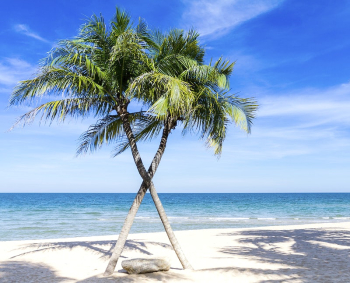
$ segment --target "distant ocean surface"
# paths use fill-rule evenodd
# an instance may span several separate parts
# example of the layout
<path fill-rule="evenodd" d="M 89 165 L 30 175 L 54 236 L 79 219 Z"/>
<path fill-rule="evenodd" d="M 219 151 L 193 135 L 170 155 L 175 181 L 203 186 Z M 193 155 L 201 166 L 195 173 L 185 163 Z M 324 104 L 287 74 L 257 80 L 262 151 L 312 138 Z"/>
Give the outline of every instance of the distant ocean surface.
<path fill-rule="evenodd" d="M 221 228 L 234 228 L 300 224 L 350 221 L 350 193 L 316 193 L 290 194 L 286 193 L 256 194 L 235 193 L 229 194 L 169 194 L 163 193 L 159 195 L 174 230 L 183 230 Z M 58 238 L 90 236 L 119 234 L 125 218 L 136 194 L 125 194 L 121 193 L 111 194 L 51 194 L 47 193 L 29 194 L 0 194 L 0 241 Z M 141 205 L 130 233 L 153 232 L 164 231 L 156 210 L 149 193 L 147 193 Z"/>

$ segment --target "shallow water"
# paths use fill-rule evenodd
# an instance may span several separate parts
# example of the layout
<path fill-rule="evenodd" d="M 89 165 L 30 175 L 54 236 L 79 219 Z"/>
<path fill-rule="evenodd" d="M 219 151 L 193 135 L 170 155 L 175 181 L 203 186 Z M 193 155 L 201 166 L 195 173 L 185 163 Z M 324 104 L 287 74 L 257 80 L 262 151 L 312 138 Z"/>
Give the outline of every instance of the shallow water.
<path fill-rule="evenodd" d="M 350 193 L 326 193 L 300 194 L 160 194 L 160 198 L 174 230 L 182 230 L 220 228 L 234 228 L 300 224 L 350 221 Z M 74 237 L 118 234 L 134 198 L 136 194 L 65 194 L 0 194 L 0 240 L 17 240 Z M 131 233 L 164 231 L 150 196 L 147 193 L 136 217 Z"/>

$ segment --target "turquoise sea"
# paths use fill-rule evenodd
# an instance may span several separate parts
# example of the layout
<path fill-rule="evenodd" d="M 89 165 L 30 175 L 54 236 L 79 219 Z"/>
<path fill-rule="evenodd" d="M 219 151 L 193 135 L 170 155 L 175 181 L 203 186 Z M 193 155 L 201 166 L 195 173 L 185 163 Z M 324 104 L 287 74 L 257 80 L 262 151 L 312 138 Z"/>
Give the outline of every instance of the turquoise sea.
<path fill-rule="evenodd" d="M 206 229 L 211 228 L 232 228 L 314 223 L 350 221 L 350 193 L 299 193 L 291 194 L 285 193 L 255 194 L 242 193 L 222 194 L 170 194 L 162 193 L 160 197 L 174 230 Z M 68 194 L 60 193 L 6 194 L 0 194 L 0 241 L 74 237 L 118 234 L 135 195 L 118 193 L 114 194 Z M 147 193 L 140 208 L 130 233 L 164 231 L 150 196 Z"/>

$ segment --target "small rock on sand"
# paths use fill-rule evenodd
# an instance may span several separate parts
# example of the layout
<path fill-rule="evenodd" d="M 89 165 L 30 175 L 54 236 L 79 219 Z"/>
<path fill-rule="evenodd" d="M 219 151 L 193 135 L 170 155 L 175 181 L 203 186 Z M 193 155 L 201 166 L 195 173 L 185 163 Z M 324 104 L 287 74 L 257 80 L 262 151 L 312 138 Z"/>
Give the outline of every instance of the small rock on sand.
<path fill-rule="evenodd" d="M 161 271 L 167 271 L 170 269 L 170 265 L 169 261 L 163 258 L 156 258 L 148 259 L 136 258 L 138 259 L 125 260 L 121 262 L 122 267 L 130 274 L 134 274 L 147 273 Z"/>

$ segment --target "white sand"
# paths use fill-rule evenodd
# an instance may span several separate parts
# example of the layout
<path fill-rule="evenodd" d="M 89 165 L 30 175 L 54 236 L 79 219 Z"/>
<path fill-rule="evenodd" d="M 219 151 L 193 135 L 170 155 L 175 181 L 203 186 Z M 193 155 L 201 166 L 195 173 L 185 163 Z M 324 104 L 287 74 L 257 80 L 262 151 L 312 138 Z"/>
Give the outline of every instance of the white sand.
<path fill-rule="evenodd" d="M 212 282 L 216 283 L 225 282 L 245 283 L 252 282 L 267 283 L 288 282 L 292 283 L 305 282 L 311 283 L 318 282 L 325 282 L 330 283 L 339 282 L 343 283 L 350 282 L 350 223 L 334 223 L 291 226 L 281 226 L 245 229 L 226 229 L 183 231 L 175 232 L 184 251 L 195 270 L 191 271 L 183 271 L 170 245 L 165 233 L 131 234 L 113 276 L 105 278 L 101 276 L 105 268 L 116 236 L 108 236 L 49 240 L 17 241 L 0 242 L 0 282 L 140 282 Z M 143 258 L 165 256 L 171 260 L 171 270 L 167 272 L 161 272 L 139 275 L 128 275 L 121 269 L 121 261 L 126 258 Z"/>

